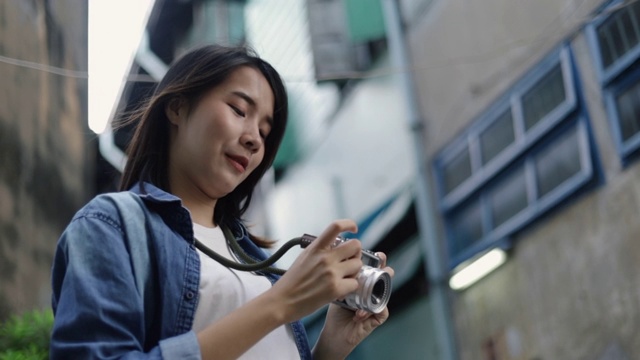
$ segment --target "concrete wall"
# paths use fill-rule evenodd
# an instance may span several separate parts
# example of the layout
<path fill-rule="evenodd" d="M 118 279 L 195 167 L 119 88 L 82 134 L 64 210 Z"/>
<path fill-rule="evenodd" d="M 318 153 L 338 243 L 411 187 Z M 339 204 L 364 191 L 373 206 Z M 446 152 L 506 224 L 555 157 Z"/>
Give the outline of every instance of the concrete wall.
<path fill-rule="evenodd" d="M 426 142 L 430 146 L 425 150 L 431 155 L 467 126 L 470 120 L 486 107 L 526 71 L 569 34 L 578 29 L 590 18 L 590 14 L 602 0 L 542 0 L 538 1 L 520 0 L 491 0 L 479 2 L 461 0 L 435 1 L 427 15 L 415 23 L 409 35 L 409 44 L 423 117 L 427 119 Z"/>
<path fill-rule="evenodd" d="M 83 0 L 34 1 L 8 0 L 0 2 L 0 55 L 9 59 L 0 61 L 0 164 L 0 321 L 13 313 L 49 306 L 50 287 L 49 282 L 51 262 L 56 241 L 73 214 L 87 199 L 93 188 L 92 165 L 95 161 L 86 122 L 87 106 L 86 81 L 87 59 L 87 2 Z M 31 62 L 17 64 L 12 59 Z M 61 69 L 74 70 L 60 75 Z"/>
<path fill-rule="evenodd" d="M 470 124 L 473 119 L 550 50 L 566 40 L 571 44 L 579 74 L 584 85 L 583 92 L 605 178 L 603 184 L 544 217 L 516 235 L 515 246 L 506 264 L 465 291 L 451 294 L 460 359 L 486 359 L 485 352 L 490 343 L 499 359 L 640 359 L 640 315 L 637 310 L 640 305 L 640 253 L 638 211 L 640 207 L 640 163 L 623 168 L 614 147 L 610 127 L 603 108 L 602 95 L 582 28 L 591 18 L 591 14 L 604 1 L 544 0 L 529 1 L 491 0 L 479 2 L 459 0 L 442 0 L 435 3 L 431 12 L 411 29 L 409 41 L 423 114 L 426 121 L 426 152 L 430 158 Z"/>

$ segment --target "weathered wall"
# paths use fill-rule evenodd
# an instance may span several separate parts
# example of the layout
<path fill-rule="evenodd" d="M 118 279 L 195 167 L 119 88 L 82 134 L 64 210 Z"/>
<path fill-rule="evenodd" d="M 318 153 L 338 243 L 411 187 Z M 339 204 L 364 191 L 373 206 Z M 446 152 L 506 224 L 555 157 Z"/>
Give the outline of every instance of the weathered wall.
<path fill-rule="evenodd" d="M 511 258 L 503 267 L 455 297 L 454 306 L 458 336 L 462 359 L 477 359 L 478 352 L 489 339 L 504 344 L 503 352 L 512 354 L 508 359 L 612 359 L 604 355 L 611 348 L 617 348 L 631 359 L 640 358 L 640 314 L 637 310 L 640 305 L 640 245 L 637 240 L 640 230 L 637 214 L 640 207 L 640 166 L 636 166 L 613 178 L 603 187 L 549 217 L 519 236 Z"/>
<path fill-rule="evenodd" d="M 468 125 L 469 121 L 485 108 L 527 70 L 537 62 L 569 34 L 579 29 L 590 17 L 591 12 L 604 1 L 598 0 L 541 0 L 537 1 L 523 0 L 489 0 L 480 2 L 460 0 L 441 0 L 435 2 L 427 15 L 415 23 L 409 33 L 409 45 L 423 118 L 427 120 L 426 127 L 426 143 L 430 145 L 426 150 L 430 156 L 441 148 Z"/>
<path fill-rule="evenodd" d="M 49 282 L 51 262 L 57 238 L 74 213 L 87 199 L 92 190 L 92 164 L 95 160 L 91 149 L 86 123 L 87 105 L 86 82 L 87 58 L 87 0 L 38 1 L 34 0 L 0 0 L 0 55 L 10 59 L 0 60 L 0 167 L 0 320 L 12 313 L 49 306 L 50 287 Z M 38 70 L 26 63 L 15 64 L 12 59 L 42 64 Z M 80 72 L 65 72 L 61 76 L 56 69 L 67 69 Z"/>
<path fill-rule="evenodd" d="M 493 0 L 478 2 L 448 0 L 437 2 L 428 16 L 412 29 L 410 44 L 422 110 L 426 123 L 427 154 L 431 157 L 471 123 L 473 119 L 551 49 L 567 38 L 570 42 L 583 85 L 583 92 L 605 178 L 603 184 L 549 214 L 518 234 L 511 256 L 504 266 L 464 291 L 450 294 L 460 359 L 485 359 L 483 353 L 490 342 L 501 359 L 640 359 L 640 312 L 640 253 L 638 212 L 640 207 L 640 163 L 623 168 L 613 145 L 611 131 L 603 106 L 602 96 L 588 47 L 581 28 L 590 19 L 590 15 L 603 1 L 546 0 L 542 1 Z"/>

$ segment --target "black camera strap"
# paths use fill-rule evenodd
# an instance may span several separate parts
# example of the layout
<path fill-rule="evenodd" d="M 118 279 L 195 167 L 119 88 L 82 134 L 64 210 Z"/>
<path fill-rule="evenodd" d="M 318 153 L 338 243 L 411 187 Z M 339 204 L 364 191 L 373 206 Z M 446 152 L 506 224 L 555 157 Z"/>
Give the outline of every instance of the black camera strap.
<path fill-rule="evenodd" d="M 305 237 L 295 238 L 286 243 L 271 256 L 262 261 L 257 261 L 245 252 L 238 243 L 235 237 L 227 227 L 221 227 L 225 238 L 230 247 L 235 255 L 245 263 L 236 262 L 225 257 L 217 253 L 206 246 L 195 237 L 195 247 L 214 260 L 225 266 L 236 270 L 254 272 L 262 271 L 278 275 L 282 275 L 287 271 L 271 266 L 279 259 L 290 249 L 294 246 L 299 245 L 304 246 L 308 245 L 308 241 Z"/>

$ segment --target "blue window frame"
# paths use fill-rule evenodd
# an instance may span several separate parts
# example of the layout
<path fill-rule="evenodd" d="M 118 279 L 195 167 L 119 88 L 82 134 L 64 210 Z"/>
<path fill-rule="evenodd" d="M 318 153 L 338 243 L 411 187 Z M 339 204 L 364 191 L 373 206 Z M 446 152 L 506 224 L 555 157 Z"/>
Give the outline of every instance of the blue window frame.
<path fill-rule="evenodd" d="M 476 120 L 437 155 L 434 164 L 440 206 L 445 222 L 451 270 L 464 261 L 506 239 L 516 232 L 592 182 L 595 177 L 593 144 L 585 110 L 580 103 L 575 70 L 569 46 L 563 46 L 548 55 L 484 112 Z"/>
<path fill-rule="evenodd" d="M 593 58 L 603 90 L 604 100 L 614 139 L 619 154 L 624 164 L 640 150 L 640 69 L 640 2 L 635 1 L 628 4 L 618 1 L 613 1 L 586 28 L 587 37 L 590 44 Z"/>

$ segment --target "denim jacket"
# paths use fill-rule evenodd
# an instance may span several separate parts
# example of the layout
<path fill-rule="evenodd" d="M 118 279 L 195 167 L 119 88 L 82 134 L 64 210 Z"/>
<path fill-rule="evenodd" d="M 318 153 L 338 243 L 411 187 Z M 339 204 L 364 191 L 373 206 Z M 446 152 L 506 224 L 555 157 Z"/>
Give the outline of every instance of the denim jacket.
<path fill-rule="evenodd" d="M 195 332 L 191 330 L 198 301 L 200 262 L 194 243 L 193 228 L 189 212 L 181 204 L 180 199 L 148 183 L 136 185 L 131 191 L 142 199 L 149 254 L 149 280 L 152 294 L 142 294 L 138 289 L 133 269 L 134 255 L 127 247 L 128 236 L 124 219 L 135 215 L 135 211 L 120 211 L 109 194 L 98 195 L 76 214 L 58 242 L 52 270 L 52 305 L 55 316 L 50 348 L 50 359 L 200 359 L 200 351 Z M 266 254 L 249 239 L 246 228 L 237 220 L 228 225 L 247 254 L 261 260 Z M 299 321 L 291 324 L 301 359 L 312 359 L 303 325 Z M 278 277 L 271 274 L 265 274 L 273 284 Z"/>

